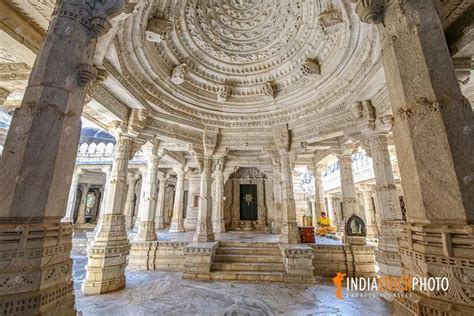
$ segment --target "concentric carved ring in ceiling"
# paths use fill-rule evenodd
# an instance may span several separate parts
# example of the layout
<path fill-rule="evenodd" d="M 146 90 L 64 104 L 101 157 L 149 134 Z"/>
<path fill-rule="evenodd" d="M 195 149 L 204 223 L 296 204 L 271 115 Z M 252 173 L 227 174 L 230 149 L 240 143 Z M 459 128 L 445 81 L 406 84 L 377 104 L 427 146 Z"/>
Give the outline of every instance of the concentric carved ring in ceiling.
<path fill-rule="evenodd" d="M 197 116 L 228 120 L 258 119 L 262 115 L 266 117 L 315 107 L 327 100 L 338 98 L 370 59 L 372 43 L 361 45 L 360 41 L 365 36 L 373 35 L 367 29 L 361 35 L 361 27 L 348 0 L 185 0 L 181 1 L 161 0 L 151 1 L 135 16 L 132 32 L 142 32 L 139 36 L 132 35 L 133 39 L 139 38 L 142 42 L 124 41 L 120 44 L 128 48 L 120 51 L 133 52 L 129 57 L 120 57 L 137 81 L 141 82 L 149 95 L 148 100 L 158 106 L 162 105 Z M 153 20 L 169 21 L 169 27 L 158 27 L 158 41 L 148 41 L 145 34 Z M 137 47 L 143 48 L 141 52 L 137 52 Z"/>

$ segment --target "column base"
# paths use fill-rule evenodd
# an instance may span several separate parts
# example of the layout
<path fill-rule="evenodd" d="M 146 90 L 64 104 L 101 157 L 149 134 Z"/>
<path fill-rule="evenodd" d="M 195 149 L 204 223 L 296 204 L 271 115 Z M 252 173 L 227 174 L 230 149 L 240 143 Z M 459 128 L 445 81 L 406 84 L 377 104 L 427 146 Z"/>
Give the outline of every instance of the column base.
<path fill-rule="evenodd" d="M 162 217 L 156 217 L 155 220 L 155 225 L 156 229 L 164 229 L 165 227 L 164 222 L 164 218 Z"/>
<path fill-rule="evenodd" d="M 399 244 L 398 239 L 401 233 L 400 221 L 382 221 L 381 225 L 381 229 L 382 235 L 380 236 L 376 253 L 376 260 L 378 264 L 379 269 L 379 273 L 383 276 L 397 276 L 397 277 L 402 275 L 401 258 L 399 254 Z"/>
<path fill-rule="evenodd" d="M 272 224 L 270 225 L 271 229 L 271 233 L 276 234 L 280 234 L 281 232 L 281 221 L 277 220 L 273 220 Z"/>
<path fill-rule="evenodd" d="M 213 230 L 215 234 L 224 233 L 226 232 L 225 223 L 225 221 L 223 220 L 214 220 L 213 223 Z"/>
<path fill-rule="evenodd" d="M 171 233 L 180 233 L 185 232 L 184 226 L 183 225 L 184 221 L 183 219 L 179 219 L 173 218 L 171 224 L 169 231 Z"/>
<path fill-rule="evenodd" d="M 141 221 L 137 218 L 133 227 L 132 230 L 135 233 L 137 233 L 139 229 L 140 225 L 140 223 Z"/>
<path fill-rule="evenodd" d="M 82 219 L 79 217 L 78 217 L 75 223 L 76 225 L 79 224 L 85 224 L 86 222 L 85 218 L 83 219 Z"/>
<path fill-rule="evenodd" d="M 72 227 L 70 223 L 59 223 L 59 218 L 57 222 L 24 224 L 23 222 L 0 224 L 0 264 L 1 268 L 0 273 L 0 315 L 40 315 L 76 315 L 74 300 L 74 293 L 72 277 L 72 261 L 70 257 L 72 246 Z"/>
<path fill-rule="evenodd" d="M 206 221 L 198 221 L 197 228 L 195 235 L 193 240 L 196 242 L 213 242 L 215 239 L 215 235 L 212 228 L 212 223 L 211 219 Z"/>
<path fill-rule="evenodd" d="M 300 241 L 299 233 L 297 224 L 296 220 L 291 222 L 282 222 L 281 228 L 280 241 L 282 243 L 286 244 L 290 244 L 299 243 Z"/>
<path fill-rule="evenodd" d="M 131 245 L 130 255 L 127 268 L 130 270 L 142 270 L 140 271 L 149 270 L 155 270 L 155 261 L 157 257 L 158 243 L 157 241 L 140 241 L 134 240 Z"/>
<path fill-rule="evenodd" d="M 133 227 L 133 218 L 128 216 L 126 218 L 126 228 L 127 230 L 131 230 Z"/>
<path fill-rule="evenodd" d="M 187 216 L 184 221 L 184 226 L 186 230 L 196 230 L 197 226 L 197 214 L 189 214 L 188 212 Z M 188 210 L 189 212 L 189 209 Z"/>
<path fill-rule="evenodd" d="M 143 221 L 145 222 L 140 222 L 140 224 L 138 228 L 138 232 L 134 239 L 134 241 L 140 242 L 151 241 L 156 241 L 157 239 L 157 235 L 155 229 L 155 222 L 153 221 Z"/>
<path fill-rule="evenodd" d="M 100 294 L 110 292 L 124 288 L 126 283 L 125 276 L 126 258 L 130 250 L 130 245 L 128 241 L 125 226 L 125 215 L 114 215 L 106 214 L 101 217 L 97 234 L 93 243 L 88 251 L 88 263 L 86 266 L 86 276 L 81 287 L 83 294 L 88 295 Z"/>
<path fill-rule="evenodd" d="M 377 227 L 374 225 L 367 225 L 367 238 L 371 240 L 375 240 L 379 238 L 377 230 Z"/>

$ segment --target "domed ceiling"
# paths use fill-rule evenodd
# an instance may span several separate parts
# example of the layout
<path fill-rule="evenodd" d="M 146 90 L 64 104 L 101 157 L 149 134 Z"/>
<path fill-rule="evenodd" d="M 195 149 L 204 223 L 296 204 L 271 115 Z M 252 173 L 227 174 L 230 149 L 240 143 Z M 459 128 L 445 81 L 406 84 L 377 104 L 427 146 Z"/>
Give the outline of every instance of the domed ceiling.
<path fill-rule="evenodd" d="M 358 85 L 364 83 L 377 63 L 378 54 L 375 48 L 377 35 L 374 29 L 360 23 L 349 1 L 313 0 L 187 0 L 179 1 L 157 0 L 147 2 L 124 28 L 124 34 L 119 41 L 122 68 L 126 68 L 130 74 L 129 82 L 133 82 L 141 96 L 158 112 L 165 112 L 211 125 L 224 126 L 230 122 L 240 122 L 241 127 L 246 122 L 257 122 L 269 125 L 317 114 L 320 110 L 344 104 Z"/>

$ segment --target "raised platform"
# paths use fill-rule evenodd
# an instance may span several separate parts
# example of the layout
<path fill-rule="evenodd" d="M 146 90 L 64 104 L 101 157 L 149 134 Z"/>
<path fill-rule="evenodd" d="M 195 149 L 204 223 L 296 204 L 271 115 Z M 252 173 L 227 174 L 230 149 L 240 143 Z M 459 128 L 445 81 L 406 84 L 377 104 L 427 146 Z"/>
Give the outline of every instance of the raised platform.
<path fill-rule="evenodd" d="M 315 277 L 319 276 L 331 278 L 338 272 L 346 273 L 357 276 L 369 276 L 375 274 L 375 267 L 374 246 L 368 245 L 344 245 L 341 241 L 320 237 L 316 237 L 316 243 L 287 245 L 279 243 L 279 235 L 260 232 L 239 232 L 235 231 L 218 234 L 215 242 L 203 243 L 193 243 L 194 232 L 170 233 L 165 230 L 158 230 L 158 241 L 142 243 L 133 241 L 134 234 L 131 230 L 128 237 L 132 244 L 132 248 L 139 252 L 139 256 L 129 257 L 128 261 L 127 270 L 148 270 L 182 272 L 182 278 L 200 280 L 219 280 L 253 282 L 314 283 Z M 93 236 L 93 232 L 74 234 L 74 252 L 85 254 L 88 242 Z"/>

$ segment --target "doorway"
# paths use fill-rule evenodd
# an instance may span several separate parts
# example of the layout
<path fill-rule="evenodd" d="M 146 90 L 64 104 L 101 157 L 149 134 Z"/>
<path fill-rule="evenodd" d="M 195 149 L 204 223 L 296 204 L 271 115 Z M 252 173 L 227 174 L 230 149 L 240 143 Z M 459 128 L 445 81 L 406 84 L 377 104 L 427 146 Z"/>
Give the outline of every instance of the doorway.
<path fill-rule="evenodd" d="M 257 185 L 255 184 L 240 184 L 240 221 L 258 221 L 258 206 Z"/>

